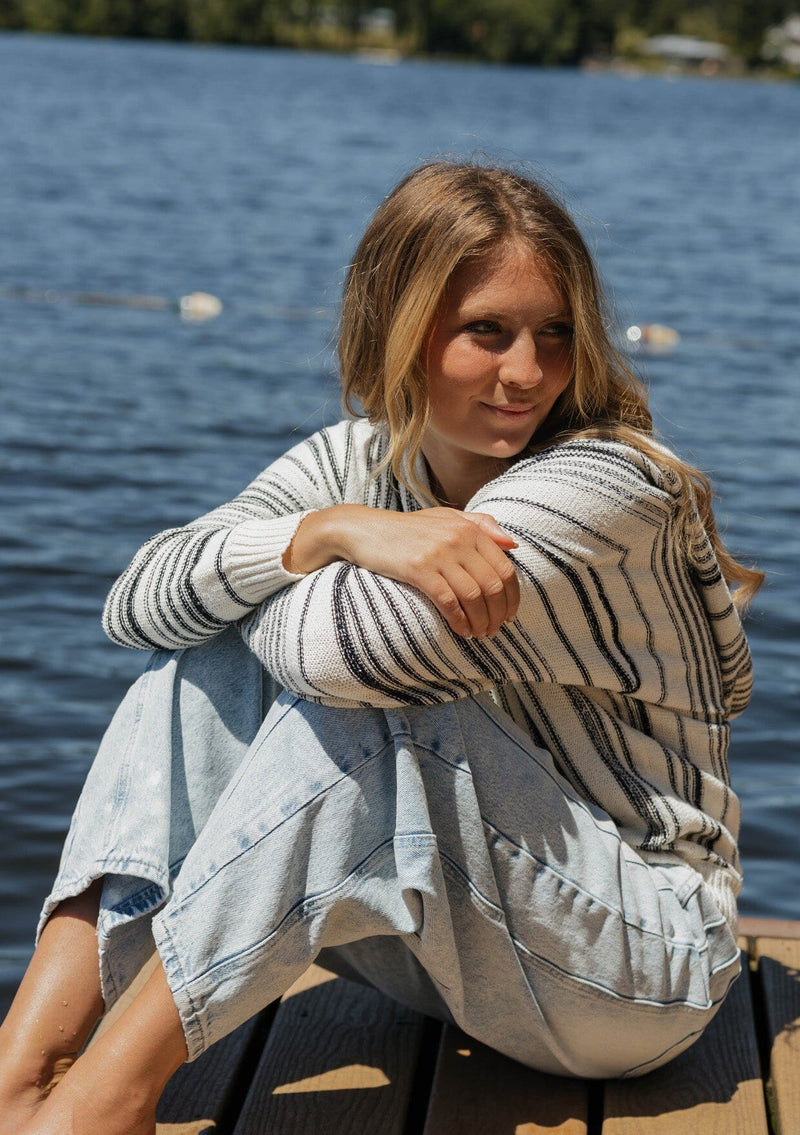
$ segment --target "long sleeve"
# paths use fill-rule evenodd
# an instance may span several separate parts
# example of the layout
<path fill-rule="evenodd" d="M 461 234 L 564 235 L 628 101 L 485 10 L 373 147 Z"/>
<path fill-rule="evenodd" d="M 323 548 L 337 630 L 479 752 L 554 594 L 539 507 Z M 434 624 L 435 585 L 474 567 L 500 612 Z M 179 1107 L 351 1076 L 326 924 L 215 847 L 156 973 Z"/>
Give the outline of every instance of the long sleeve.
<path fill-rule="evenodd" d="M 705 881 L 727 920 L 735 923 L 735 897 L 741 884 L 736 843 L 740 813 L 728 772 L 729 719 L 747 705 L 752 679 L 748 646 L 709 540 L 696 516 L 692 533 L 693 561 L 690 565 L 674 532 L 682 488 L 679 479 L 635 450 L 616 442 L 575 440 L 522 461 L 478 493 L 468 507 L 491 514 L 519 543 L 513 552 L 522 596 L 517 618 L 491 639 L 467 640 L 452 633 L 431 603 L 417 590 L 348 564 L 331 564 L 269 598 L 240 625 L 247 642 L 279 682 L 305 699 L 346 707 L 436 704 L 484 692 L 539 746 L 551 752 L 556 768 L 582 797 L 612 818 L 622 838 L 651 864 L 690 864 Z"/>
<path fill-rule="evenodd" d="M 303 577 L 286 572 L 281 559 L 301 519 L 311 510 L 329 507 L 362 492 L 368 461 L 362 451 L 375 445 L 374 431 L 366 423 L 342 422 L 293 447 L 258 476 L 236 498 L 183 527 L 167 529 L 146 542 L 110 590 L 103 614 L 104 630 L 114 642 L 137 648 L 182 648 L 212 636 L 250 612 L 268 596 Z"/>
<path fill-rule="evenodd" d="M 724 584 L 718 576 L 708 584 L 719 609 L 713 629 L 702 587 L 676 550 L 673 527 L 678 484 L 639 453 L 616 443 L 575 441 L 523 461 L 479 492 L 468 507 L 491 514 L 520 544 L 513 555 L 520 581 L 521 601 L 517 619 L 490 640 L 467 640 L 454 634 L 429 601 L 415 589 L 348 564 L 332 564 L 273 597 L 244 622 L 245 639 L 278 681 L 304 698 L 342 706 L 440 703 L 510 683 L 544 683 L 597 689 L 632 696 L 691 715 L 725 715 L 748 666 L 744 639 Z M 718 635 L 727 640 L 727 672 L 716 664 Z M 712 665 L 697 667 L 696 660 L 715 659 Z"/>

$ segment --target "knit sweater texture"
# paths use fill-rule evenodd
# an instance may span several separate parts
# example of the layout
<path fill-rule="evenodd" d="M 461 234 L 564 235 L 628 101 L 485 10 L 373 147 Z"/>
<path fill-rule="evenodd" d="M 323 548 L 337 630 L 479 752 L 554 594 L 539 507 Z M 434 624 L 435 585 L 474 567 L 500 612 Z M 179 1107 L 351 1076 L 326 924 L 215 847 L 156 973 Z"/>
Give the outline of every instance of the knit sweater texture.
<path fill-rule="evenodd" d="M 559 772 L 585 800 L 612 817 L 623 839 L 651 864 L 687 863 L 707 885 L 728 922 L 735 927 L 737 894 L 741 885 L 737 846 L 739 807 L 728 773 L 729 720 L 747 706 L 752 680 L 750 657 L 740 621 L 699 517 L 691 534 L 694 564 L 690 564 L 674 534 L 682 487 L 675 474 L 624 443 L 574 439 L 523 459 L 478 492 L 467 509 L 491 514 L 519 545 L 511 554 L 521 584 L 518 617 L 489 640 L 458 637 L 419 590 L 341 561 L 304 576 L 292 575 L 282 566 L 282 556 L 307 511 L 347 502 L 409 512 L 425 506 L 385 468 L 376 472 L 388 445 L 384 431 L 363 421 L 344 421 L 302 442 L 265 470 L 235 499 L 182 528 L 169 529 L 146 542 L 112 589 L 104 612 L 104 628 L 113 641 L 137 648 L 181 648 L 202 641 L 236 621 L 250 647 L 282 686 L 309 700 L 342 707 L 432 705 L 485 692 L 541 747 L 549 751 Z"/>

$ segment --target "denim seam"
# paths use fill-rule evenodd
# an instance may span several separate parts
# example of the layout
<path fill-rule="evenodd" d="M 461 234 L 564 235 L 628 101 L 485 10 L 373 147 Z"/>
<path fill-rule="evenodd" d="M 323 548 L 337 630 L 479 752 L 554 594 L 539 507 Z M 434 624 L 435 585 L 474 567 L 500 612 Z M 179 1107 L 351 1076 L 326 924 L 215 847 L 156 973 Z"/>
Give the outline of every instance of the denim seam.
<path fill-rule="evenodd" d="M 693 1038 L 698 1038 L 705 1030 L 705 1025 L 699 1029 L 694 1029 L 687 1033 L 681 1038 L 668 1046 L 659 1054 L 649 1060 L 633 1066 L 619 1074 L 619 1079 L 637 1078 L 645 1073 L 647 1069 L 655 1064 L 660 1065 L 664 1063 L 668 1053 L 676 1049 L 684 1049 L 689 1046 L 686 1042 Z"/>
<path fill-rule="evenodd" d="M 393 835 L 378 845 L 343 879 L 334 885 L 313 895 L 306 896 L 287 910 L 266 936 L 237 952 L 217 961 L 190 979 L 194 983 L 205 982 L 210 975 L 229 965 L 237 966 L 243 958 L 262 950 L 267 951 L 275 948 L 275 944 L 298 924 L 307 918 L 313 916 L 332 904 L 331 899 L 335 896 L 340 897 L 352 891 L 364 877 L 366 865 L 378 854 L 384 852 L 395 843 Z M 177 912 L 174 908 L 163 911 L 163 919 L 174 919 Z M 435 837 L 429 836 L 427 842 L 435 842 Z M 402 937 L 404 932 L 397 932 Z"/>
<path fill-rule="evenodd" d="M 45 901 L 45 905 L 51 902 L 61 902 L 82 892 L 94 881 L 108 874 L 132 875 L 136 873 L 135 868 L 141 868 L 143 872 L 150 871 L 154 876 L 159 876 L 161 872 L 157 865 L 142 860 L 116 859 L 111 856 L 106 856 L 95 861 L 92 866 L 75 878 L 57 876 L 53 888 Z M 150 879 L 145 890 L 155 885 L 162 886 L 156 880 Z"/>
<path fill-rule="evenodd" d="M 134 749 L 140 728 L 144 710 L 144 703 L 151 681 L 151 676 L 156 664 L 160 659 L 160 654 L 154 653 L 150 657 L 140 679 L 132 725 L 127 736 L 127 742 L 119 762 L 119 770 L 118 775 L 114 782 L 112 799 L 117 802 L 120 794 L 116 788 L 120 783 L 119 777 L 124 771 L 126 790 L 130 783 L 130 757 Z M 115 842 L 111 836 L 119 816 L 119 806 L 114 806 L 105 824 L 103 831 L 103 844 L 107 846 Z"/>
<path fill-rule="evenodd" d="M 533 951 L 511 934 L 511 940 L 515 947 L 524 957 L 547 969 L 552 978 L 560 985 L 571 990 L 572 995 L 580 996 L 596 1005 L 596 994 L 601 994 L 613 1000 L 629 1004 L 634 1004 L 644 1010 L 658 1012 L 673 1005 L 680 1005 L 692 1010 L 705 1011 L 722 1001 L 722 996 L 716 1001 L 709 996 L 704 1002 L 692 1001 L 685 997 L 677 997 L 665 1000 L 652 997 L 626 994 L 588 977 L 568 971 L 556 965 L 553 960 Z"/>
<path fill-rule="evenodd" d="M 504 927 L 514 948 L 524 956 L 544 965 L 558 983 L 577 991 L 591 1001 L 593 995 L 582 990 L 594 990 L 614 999 L 639 1005 L 646 1009 L 660 1010 L 671 1005 L 684 1005 L 689 1008 L 705 1011 L 715 1004 L 719 1004 L 723 998 L 716 1000 L 709 998 L 706 1003 L 692 1002 L 683 997 L 670 1001 L 660 1001 L 655 999 L 629 996 L 577 974 L 572 974 L 557 965 L 550 959 L 532 950 L 516 937 L 504 920 Z M 494 908 L 474 886 L 471 881 L 452 860 L 442 855 L 443 866 L 449 868 L 449 873 L 486 906 Z M 706 952 L 691 944 L 673 943 L 664 943 L 670 944 L 688 952 L 700 956 Z M 719 972 L 737 960 L 735 956 L 724 965 Z"/>
<path fill-rule="evenodd" d="M 618 918 L 623 925 L 645 936 L 652 936 L 668 945 L 684 948 L 695 949 L 700 953 L 704 952 L 705 947 L 694 942 L 670 938 L 659 932 L 629 921 L 621 911 L 609 905 L 607 901 L 581 887 L 572 879 L 556 870 L 549 864 L 539 859 L 527 849 L 518 844 L 488 821 L 485 817 L 481 817 L 485 827 L 516 850 L 518 854 L 525 857 L 536 864 L 537 871 L 551 875 L 573 889 L 576 894 L 580 894 Z M 674 895 L 674 891 L 669 892 Z"/>
<path fill-rule="evenodd" d="M 717 965 L 712 967 L 709 972 L 709 977 L 713 979 L 723 972 L 738 961 L 741 962 L 741 952 L 737 946 L 734 954 L 727 957 Z"/>
<path fill-rule="evenodd" d="M 195 1059 L 207 1048 L 206 1033 L 203 1020 L 203 1011 L 193 995 L 191 984 L 185 974 L 175 942 L 162 911 L 153 922 L 153 934 L 160 959 L 169 983 L 174 1001 L 179 1014 L 187 1045 L 187 1054 L 189 1062 Z"/>
<path fill-rule="evenodd" d="M 471 878 L 464 870 L 457 861 L 453 859 L 440 849 L 439 857 L 443 867 L 448 869 L 450 874 L 464 885 L 467 890 L 496 916 L 491 920 L 506 927 L 506 915 L 503 907 L 497 904 L 482 892 Z"/>
<path fill-rule="evenodd" d="M 272 827 L 252 840 L 246 849 L 242 849 L 229 857 L 221 864 L 215 866 L 203 880 L 193 887 L 187 895 L 177 901 L 177 905 L 181 905 L 194 896 L 216 877 L 221 871 L 258 847 L 261 842 L 273 836 L 286 824 L 295 819 L 310 807 L 319 799 L 327 795 L 337 786 L 351 777 L 370 763 L 384 754 L 391 746 L 387 743 L 381 749 L 362 760 L 358 765 L 339 776 L 321 788 L 314 796 L 307 799 L 289 815 L 283 817 Z"/>

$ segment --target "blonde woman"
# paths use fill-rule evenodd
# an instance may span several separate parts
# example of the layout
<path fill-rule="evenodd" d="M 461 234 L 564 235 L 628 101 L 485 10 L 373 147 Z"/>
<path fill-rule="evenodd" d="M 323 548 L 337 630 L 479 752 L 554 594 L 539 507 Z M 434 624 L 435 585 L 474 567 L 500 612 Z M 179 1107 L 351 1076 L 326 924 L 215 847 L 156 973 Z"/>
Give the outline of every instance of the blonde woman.
<path fill-rule="evenodd" d="M 152 1135 L 157 1097 L 171 1074 L 281 993 L 316 958 L 545 1072 L 579 1076 L 637 1076 L 670 1060 L 702 1034 L 740 968 L 735 940 L 739 810 L 726 770 L 729 720 L 747 705 L 752 671 L 738 613 L 761 579 L 727 555 L 715 531 L 707 480 L 654 440 L 644 390 L 611 345 L 592 258 L 568 213 L 539 186 L 515 171 L 437 162 L 411 173 L 382 204 L 359 245 L 345 287 L 339 351 L 345 400 L 354 417 L 297 445 L 227 505 L 144 544 L 108 596 L 104 625 L 114 641 L 158 652 L 116 713 L 87 781 L 43 915 L 38 946 L 2 1032 L 0 1131 L 42 1135 Z M 75 1060 L 98 1016 L 112 1004 L 155 948 L 161 965 L 114 1027 Z M 270 674 L 284 689 L 268 712 Z"/>

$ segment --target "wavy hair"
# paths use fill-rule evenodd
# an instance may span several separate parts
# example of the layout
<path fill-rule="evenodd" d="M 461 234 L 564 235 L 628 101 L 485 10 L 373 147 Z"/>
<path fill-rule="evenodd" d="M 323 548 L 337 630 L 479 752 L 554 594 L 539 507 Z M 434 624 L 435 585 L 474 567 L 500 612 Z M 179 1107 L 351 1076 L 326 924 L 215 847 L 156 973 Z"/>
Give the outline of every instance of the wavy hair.
<path fill-rule="evenodd" d="M 388 427 L 389 445 L 386 460 L 396 477 L 426 499 L 429 495 L 413 474 L 429 417 L 424 358 L 430 330 L 454 272 L 467 262 L 484 259 L 505 243 L 522 243 L 532 252 L 570 308 L 573 322 L 573 378 L 520 458 L 557 441 L 581 436 L 609 438 L 629 444 L 678 476 L 683 488 L 678 518 L 683 548 L 690 561 L 694 560 L 692 529 L 695 510 L 708 533 L 726 582 L 736 586 L 735 601 L 743 609 L 763 582 L 763 574 L 736 561 L 725 548 L 714 521 L 711 485 L 706 477 L 655 442 L 646 388 L 612 341 L 606 305 L 594 261 L 574 221 L 558 200 L 538 182 L 511 169 L 438 160 L 410 172 L 381 204 L 362 237 L 345 280 L 338 347 L 345 409 Z"/>

